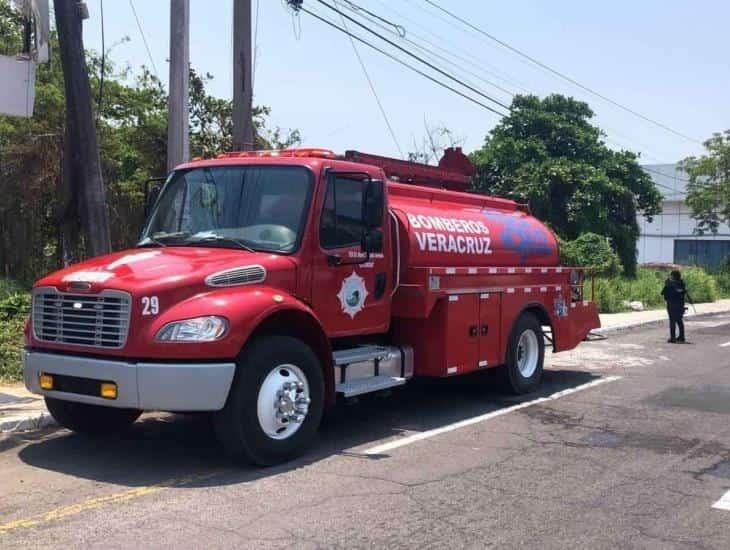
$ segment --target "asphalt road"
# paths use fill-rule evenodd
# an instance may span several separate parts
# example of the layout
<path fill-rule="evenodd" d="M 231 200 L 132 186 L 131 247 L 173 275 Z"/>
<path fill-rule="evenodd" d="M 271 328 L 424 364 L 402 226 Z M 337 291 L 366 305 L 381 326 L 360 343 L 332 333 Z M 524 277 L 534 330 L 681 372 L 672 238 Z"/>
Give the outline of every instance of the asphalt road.
<path fill-rule="evenodd" d="M 593 548 L 730 548 L 730 501 L 724 510 L 720 500 L 730 489 L 730 345 L 730 315 L 687 322 L 690 345 L 667 345 L 664 329 L 635 330 L 583 345 L 577 351 L 550 357 L 543 392 L 520 400 L 494 391 L 492 376 L 483 376 L 407 387 L 386 398 L 372 398 L 336 409 L 325 421 L 317 448 L 306 457 L 284 467 L 261 469 L 233 466 L 214 443 L 205 417 L 146 416 L 122 439 L 91 440 L 59 430 L 0 439 L 0 548 L 44 547 L 167 548 Z"/>

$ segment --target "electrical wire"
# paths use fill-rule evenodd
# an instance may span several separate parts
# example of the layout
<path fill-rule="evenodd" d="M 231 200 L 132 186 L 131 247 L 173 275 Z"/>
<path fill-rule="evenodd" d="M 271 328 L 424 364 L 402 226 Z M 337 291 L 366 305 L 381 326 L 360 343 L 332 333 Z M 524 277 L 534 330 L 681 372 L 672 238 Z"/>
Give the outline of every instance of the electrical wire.
<path fill-rule="evenodd" d="M 255 13 L 255 22 L 253 40 L 253 47 L 252 76 L 251 88 L 255 91 L 255 81 L 257 62 L 258 39 L 259 19 L 259 10 L 260 4 L 259 0 L 256 0 Z"/>
<path fill-rule="evenodd" d="M 345 6 L 356 6 L 348 8 L 370 23 L 378 26 L 419 50 L 432 60 L 439 59 L 444 62 L 457 69 L 506 94 L 511 98 L 514 96 L 514 92 L 504 87 L 457 63 L 452 59 L 433 50 L 434 49 L 443 51 L 454 58 L 458 56 L 440 47 L 427 39 L 423 38 L 416 34 L 408 31 L 406 36 L 406 28 L 400 25 L 387 20 L 380 16 L 362 8 L 351 2 L 347 2 Z M 392 30 L 394 24 L 403 29 L 403 34 Z M 408 36 L 411 36 L 424 43 L 429 45 L 432 49 L 413 40 Z M 383 20 L 388 21 L 387 26 L 378 21 Z M 474 85 L 471 81 L 464 79 L 469 84 Z M 363 11 L 369 15 L 364 15 L 358 12 Z M 483 69 L 486 72 L 490 72 Z"/>
<path fill-rule="evenodd" d="M 348 0 L 343 0 L 344 3 L 348 5 L 350 9 L 356 12 L 362 11 L 373 18 L 393 28 L 398 35 L 402 38 L 405 38 L 406 34 L 406 29 L 402 25 L 394 23 L 383 17 L 378 15 L 371 11 Z"/>
<path fill-rule="evenodd" d="M 368 72 L 364 62 L 359 52 L 354 39 L 351 35 L 347 34 L 354 52 L 373 95 L 390 134 L 393 141 L 398 151 L 401 158 L 403 158 L 403 152 L 386 112 L 379 97 L 373 82 Z M 344 17 L 341 18 L 343 27 L 349 31 Z M 337 4 L 337 0 L 333 0 L 336 6 Z"/>
<path fill-rule="evenodd" d="M 433 40 L 427 38 L 408 29 L 408 36 L 415 38 L 427 44 L 433 48 L 439 50 L 456 59 L 458 59 L 479 70 L 496 78 L 501 81 L 527 93 L 530 93 L 525 84 L 517 81 L 504 73 L 495 66 L 484 62 L 483 60 L 479 59 L 469 52 L 458 53 L 447 49 L 440 45 L 440 44 L 449 42 L 447 38 L 434 32 L 416 20 L 401 12 L 393 8 L 392 3 L 387 3 L 382 0 L 374 0 L 390 12 L 420 29 L 426 34 L 430 36 Z"/>
<path fill-rule="evenodd" d="M 347 35 L 364 44 L 383 55 L 404 66 L 416 73 L 436 84 L 485 109 L 503 118 L 508 113 L 503 113 L 443 82 L 397 57 L 349 31 L 322 16 L 315 13 L 306 8 L 302 7 L 299 10 Z"/>
<path fill-rule="evenodd" d="M 101 37 L 101 50 L 102 48 L 101 56 L 100 79 L 97 104 L 96 123 L 97 127 L 101 115 L 103 100 L 103 93 L 105 73 L 105 56 L 106 52 L 105 43 L 104 5 L 103 0 L 100 0 Z"/>
<path fill-rule="evenodd" d="M 135 18 L 137 27 L 142 39 L 145 48 L 154 73 L 159 81 L 159 75 L 151 53 L 151 51 L 142 28 L 141 23 L 134 5 L 133 0 L 129 0 L 129 4 L 131 8 Z"/>
<path fill-rule="evenodd" d="M 482 61 L 474 57 L 468 57 L 447 48 L 442 45 L 448 43 L 448 39 L 441 35 L 435 33 L 416 20 L 393 8 L 391 3 L 387 3 L 382 0 L 374 0 L 390 13 L 402 20 L 410 23 L 435 39 L 438 43 L 416 33 L 409 27 L 407 31 L 407 38 L 401 39 L 411 44 L 432 59 L 436 57 L 448 63 L 463 72 L 474 77 L 484 83 L 497 89 L 513 98 L 518 93 L 507 89 L 454 61 L 453 59 L 457 59 L 476 69 L 512 86 L 527 94 L 536 94 L 533 90 L 528 89 L 525 84 L 517 81 L 512 77 L 504 74 L 495 67 L 487 64 L 492 70 L 485 68 Z M 621 142 L 610 139 L 607 140 L 620 148 L 640 151 L 643 156 L 654 159 L 658 164 L 666 163 L 656 155 L 651 155 L 645 145 L 633 143 L 630 139 L 611 128 L 604 125 L 603 127 L 612 135 L 617 135 L 625 139 Z M 370 23 L 375 24 L 392 33 L 392 30 L 365 15 L 359 14 L 363 19 L 368 19 Z M 437 17 L 457 29 L 457 24 L 443 17 Z M 393 21 L 380 16 L 390 24 L 395 24 Z M 419 6 L 426 13 L 433 15 L 433 13 Z M 428 45 L 429 47 L 419 44 L 415 40 Z M 446 55 L 440 55 L 437 51 L 442 52 Z M 348 0 L 347 4 L 355 4 Z M 416 0 L 406 0 L 410 2 L 416 2 Z"/>
<path fill-rule="evenodd" d="M 553 68 L 480 28 L 463 18 L 448 10 L 432 0 L 423 0 L 428 4 L 432 6 L 476 32 L 484 36 L 523 58 L 558 77 L 603 100 L 645 121 L 696 144 L 702 145 L 702 142 L 670 127 L 667 125 L 640 113 L 608 97 L 581 83 L 567 75 Z"/>
<path fill-rule="evenodd" d="M 690 183 L 689 179 L 682 178 L 678 176 L 667 174 L 657 170 L 655 170 L 646 166 L 641 166 L 645 170 L 654 173 L 658 175 L 684 183 Z"/>
<path fill-rule="evenodd" d="M 442 69 L 406 49 L 377 32 L 334 7 L 323 0 L 316 0 L 321 4 L 343 17 L 392 46 L 430 68 L 436 72 L 489 101 L 505 109 L 509 112 L 510 107 L 500 101 L 493 98 L 487 94 L 455 77 Z"/>

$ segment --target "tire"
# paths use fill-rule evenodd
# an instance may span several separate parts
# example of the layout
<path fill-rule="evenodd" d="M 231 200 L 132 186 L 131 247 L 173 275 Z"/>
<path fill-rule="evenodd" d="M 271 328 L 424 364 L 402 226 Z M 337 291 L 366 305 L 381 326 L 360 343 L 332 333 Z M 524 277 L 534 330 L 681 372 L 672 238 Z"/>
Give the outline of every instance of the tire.
<path fill-rule="evenodd" d="M 125 409 L 101 406 L 79 403 L 46 397 L 45 402 L 50 413 L 59 424 L 72 431 L 80 433 L 94 435 L 118 433 L 123 431 L 138 419 L 142 411 L 134 409 Z"/>
<path fill-rule="evenodd" d="M 515 394 L 523 394 L 532 392 L 538 389 L 542 377 L 544 360 L 545 346 L 541 324 L 535 316 L 529 313 L 524 313 L 518 318 L 511 331 L 508 343 L 506 363 L 502 370 L 502 381 L 507 390 Z"/>
<path fill-rule="evenodd" d="M 301 341 L 293 337 L 271 335 L 257 339 L 246 347 L 239 358 L 232 386 L 225 407 L 214 415 L 214 426 L 218 440 L 233 458 L 264 466 L 270 466 L 289 461 L 303 454 L 313 443 L 321 420 L 324 406 L 324 382 L 320 363 L 311 349 Z M 302 384 L 297 390 L 285 389 L 287 383 Z M 281 420 L 281 416 L 292 418 L 302 416 L 301 421 Z M 297 400 L 309 398 L 310 402 L 305 406 Z"/>

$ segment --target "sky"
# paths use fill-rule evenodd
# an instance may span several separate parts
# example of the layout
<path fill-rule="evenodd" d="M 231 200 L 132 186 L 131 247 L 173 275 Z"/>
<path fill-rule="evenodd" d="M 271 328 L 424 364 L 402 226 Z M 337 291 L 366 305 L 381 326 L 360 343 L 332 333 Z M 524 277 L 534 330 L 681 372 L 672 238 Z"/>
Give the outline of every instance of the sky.
<path fill-rule="evenodd" d="M 730 17 L 730 2 L 723 0 L 614 0 L 610 2 L 587 2 L 583 0 L 438 0 L 438 3 L 491 34 L 626 107 L 701 142 L 715 132 L 730 128 L 730 72 L 727 59 L 729 42 L 726 25 Z M 304 13 L 295 18 L 282 0 L 252 0 L 256 33 L 255 50 L 254 103 L 271 107 L 270 126 L 300 129 L 304 145 L 319 146 L 341 152 L 350 149 L 396 157 L 418 149 L 426 134 L 425 127 L 447 127 L 458 139 L 467 153 L 477 148 L 501 117 L 444 89 L 362 45 L 357 46 L 396 136 L 397 144 L 392 139 L 348 38 Z M 702 152 L 702 145 L 653 125 L 550 74 L 438 12 L 424 0 L 352 0 L 360 6 L 404 28 L 407 39 L 420 43 L 440 55 L 455 54 L 446 70 L 468 81 L 494 99 L 508 105 L 512 97 L 506 93 L 566 94 L 588 102 L 597 115 L 594 121 L 607 132 L 609 146 L 640 152 L 642 164 L 670 163 Z M 166 83 L 169 69 L 169 0 L 106 0 L 103 5 L 106 46 L 116 64 L 128 64 L 134 69 L 152 65 L 133 14 L 134 5 L 159 77 Z M 232 97 L 232 0 L 191 0 L 191 64 L 196 70 L 214 75 L 209 91 L 219 97 Z M 85 47 L 101 51 L 100 0 L 87 0 L 91 18 L 84 22 Z M 339 16 L 315 0 L 304 0 L 304 5 L 340 24 Z"/>

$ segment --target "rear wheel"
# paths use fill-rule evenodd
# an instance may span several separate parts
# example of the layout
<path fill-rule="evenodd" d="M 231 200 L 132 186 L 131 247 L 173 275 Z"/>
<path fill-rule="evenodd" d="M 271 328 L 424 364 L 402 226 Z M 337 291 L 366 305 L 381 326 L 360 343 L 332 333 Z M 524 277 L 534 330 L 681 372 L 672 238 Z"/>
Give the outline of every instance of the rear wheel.
<path fill-rule="evenodd" d="M 502 371 L 503 380 L 509 391 L 518 394 L 530 393 L 539 387 L 543 370 L 544 356 L 544 337 L 541 325 L 537 318 L 529 313 L 524 313 L 518 319 L 513 328 L 509 339 L 507 353 L 507 362 Z"/>
<path fill-rule="evenodd" d="M 71 431 L 88 434 L 108 434 L 121 432 L 138 419 L 142 411 L 134 409 L 125 409 L 108 407 L 79 403 L 46 397 L 45 402 L 50 413 L 57 422 Z"/>
<path fill-rule="evenodd" d="M 238 362 L 236 374 L 225 407 L 214 415 L 214 424 L 218 438 L 229 453 L 237 459 L 244 459 L 259 465 L 272 465 L 288 461 L 302 454 L 312 443 L 321 420 L 324 401 L 324 383 L 320 364 L 311 349 L 298 339 L 284 336 L 268 336 L 255 341 L 243 352 Z"/>

